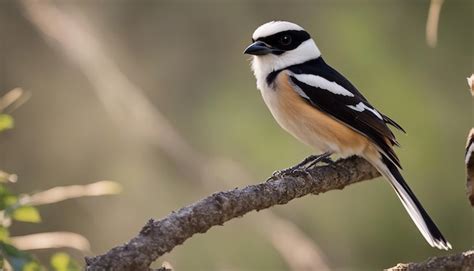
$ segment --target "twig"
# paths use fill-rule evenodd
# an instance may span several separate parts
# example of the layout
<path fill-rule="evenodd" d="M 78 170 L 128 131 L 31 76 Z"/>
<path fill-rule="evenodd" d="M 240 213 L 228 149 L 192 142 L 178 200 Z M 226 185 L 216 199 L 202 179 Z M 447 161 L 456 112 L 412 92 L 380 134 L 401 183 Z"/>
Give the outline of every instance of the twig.
<path fill-rule="evenodd" d="M 14 88 L 5 94 L 1 97 L 0 98 L 0 112 L 2 112 L 6 111 L 11 112 L 13 111 L 24 103 L 30 98 L 31 94 L 32 93 L 22 90 L 24 89 L 18 88 Z"/>
<path fill-rule="evenodd" d="M 426 26 L 426 41 L 428 45 L 432 48 L 436 47 L 438 38 L 438 32 L 439 18 L 441 10 L 444 0 L 431 0 L 428 15 Z"/>
<path fill-rule="evenodd" d="M 18 249 L 25 250 L 45 249 L 54 248 L 72 248 L 81 251 L 85 253 L 90 253 L 90 244 L 88 240 L 83 236 L 76 233 L 68 232 L 48 232 L 44 233 L 30 234 L 28 235 L 11 237 L 11 241 Z"/>
<path fill-rule="evenodd" d="M 283 219 L 275 215 L 275 213 L 268 210 L 266 212 L 262 212 L 258 217 L 258 221 L 260 221 L 260 226 L 255 225 L 261 230 L 264 235 L 269 236 L 271 243 L 285 261 L 290 269 L 288 270 L 303 271 L 329 271 L 330 269 L 327 264 L 328 261 L 325 256 L 325 253 L 318 248 L 313 241 L 305 235 L 303 231 L 300 230 L 296 224 L 288 220 Z M 252 221 L 248 223 L 254 224 Z"/>
<path fill-rule="evenodd" d="M 306 172 L 298 172 L 287 176 L 274 178 L 262 183 L 224 192 L 219 192 L 175 212 L 160 220 L 150 219 L 137 236 L 125 244 L 112 249 L 104 255 L 86 258 L 86 270 L 149 270 L 149 266 L 160 256 L 170 251 L 176 246 L 181 244 L 196 233 L 204 233 L 213 226 L 220 225 L 234 218 L 240 217 L 254 210 L 261 210 L 276 205 L 285 204 L 294 199 L 310 194 L 317 194 L 336 189 L 341 189 L 348 185 L 379 176 L 379 174 L 371 165 L 361 158 L 353 157 L 339 160 L 333 165 L 316 167 Z"/>
<path fill-rule="evenodd" d="M 84 185 L 58 186 L 47 190 L 35 193 L 31 195 L 21 195 L 20 200 L 21 205 L 42 205 L 54 203 L 70 199 L 77 198 L 95 196 L 112 195 L 119 194 L 122 189 L 121 185 L 113 181 L 104 180 L 93 183 Z"/>
<path fill-rule="evenodd" d="M 390 268 L 384 270 L 389 271 L 467 271 L 474 270 L 474 250 L 471 250 L 457 254 L 429 258 L 429 259 L 423 262 L 419 263 L 415 263 L 399 264 L 397 266 Z"/>

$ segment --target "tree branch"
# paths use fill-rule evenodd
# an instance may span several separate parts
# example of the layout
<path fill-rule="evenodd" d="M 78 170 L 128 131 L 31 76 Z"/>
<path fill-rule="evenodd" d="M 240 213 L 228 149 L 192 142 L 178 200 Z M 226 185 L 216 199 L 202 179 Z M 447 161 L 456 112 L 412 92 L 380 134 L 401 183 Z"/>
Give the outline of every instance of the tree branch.
<path fill-rule="evenodd" d="M 204 233 L 213 226 L 220 225 L 234 218 L 239 217 L 253 210 L 261 210 L 276 205 L 286 204 L 291 200 L 310 194 L 317 194 L 336 189 L 342 189 L 347 185 L 377 177 L 379 173 L 367 162 L 360 158 L 352 157 L 345 159 L 340 159 L 333 165 L 315 167 L 305 172 L 298 172 L 280 177 L 274 177 L 262 183 L 224 192 L 219 192 L 177 211 L 160 220 L 150 219 L 137 236 L 121 246 L 115 247 L 105 254 L 99 256 L 86 258 L 86 270 L 149 270 L 149 266 L 160 256 L 172 250 L 175 246 L 179 245 L 196 233 Z"/>
<path fill-rule="evenodd" d="M 456 271 L 466 271 L 474 269 L 474 250 L 470 250 L 462 253 L 444 256 L 434 257 L 430 258 L 424 262 L 418 263 L 399 264 L 396 266 L 385 270 L 388 271 Z"/>

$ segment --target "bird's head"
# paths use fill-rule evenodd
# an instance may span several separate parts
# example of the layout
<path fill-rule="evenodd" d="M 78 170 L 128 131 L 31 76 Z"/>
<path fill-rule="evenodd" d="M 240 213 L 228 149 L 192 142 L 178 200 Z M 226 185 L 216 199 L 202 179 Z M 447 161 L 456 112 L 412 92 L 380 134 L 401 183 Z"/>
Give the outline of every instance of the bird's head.
<path fill-rule="evenodd" d="M 309 60 L 314 59 L 320 56 L 320 51 L 311 37 L 301 26 L 287 21 L 272 21 L 258 27 L 254 32 L 252 36 L 252 44 L 245 49 L 243 53 L 253 55 L 252 67 L 258 80 L 259 73 L 264 76 L 275 70 L 283 69 L 292 65 L 303 63 Z"/>

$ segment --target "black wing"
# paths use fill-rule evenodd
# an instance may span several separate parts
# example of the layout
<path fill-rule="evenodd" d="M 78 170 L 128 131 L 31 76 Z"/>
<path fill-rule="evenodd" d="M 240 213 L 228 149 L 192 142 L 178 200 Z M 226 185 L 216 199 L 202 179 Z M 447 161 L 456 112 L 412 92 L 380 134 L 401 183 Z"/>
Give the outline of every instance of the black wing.
<path fill-rule="evenodd" d="M 342 75 L 325 63 L 323 59 L 320 57 L 305 63 L 292 66 L 286 69 L 291 70 L 290 81 L 301 90 L 300 96 L 305 99 L 313 106 L 342 122 L 371 139 L 396 165 L 400 167 L 399 161 L 395 153 L 392 148 L 392 145 L 399 145 L 395 137 L 386 124 L 389 124 L 403 131 L 404 131 L 396 122 L 384 115 L 378 112 L 356 88 Z M 305 80 L 303 79 L 315 79 L 313 80 Z"/>

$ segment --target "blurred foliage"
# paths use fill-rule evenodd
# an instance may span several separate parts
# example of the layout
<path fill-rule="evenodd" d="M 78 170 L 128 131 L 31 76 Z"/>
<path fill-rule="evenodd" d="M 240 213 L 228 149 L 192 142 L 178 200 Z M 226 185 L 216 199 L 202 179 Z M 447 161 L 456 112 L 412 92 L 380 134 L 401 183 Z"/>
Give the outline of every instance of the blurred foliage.
<path fill-rule="evenodd" d="M 293 21 L 305 27 L 313 36 L 327 62 L 348 77 L 377 108 L 401 124 L 407 131 L 407 135 L 397 134 L 403 147 L 397 150 L 402 162 L 406 179 L 429 213 L 458 253 L 472 246 L 474 240 L 472 212 L 465 199 L 464 152 L 465 136 L 473 124 L 472 105 L 464 78 L 472 73 L 473 61 L 472 0 L 446 1 L 441 12 L 437 47 L 433 49 L 426 45 L 424 34 L 429 1 L 386 0 L 382 1 L 214 1 L 216 0 L 139 1 L 54 1 L 60 8 L 77 16 L 94 29 L 104 48 L 130 80 L 142 88 L 150 100 L 179 130 L 191 144 L 209 155 L 232 157 L 256 176 L 242 181 L 249 184 L 262 180 L 275 170 L 288 167 L 312 152 L 279 128 L 263 103 L 250 70 L 248 57 L 241 55 L 256 27 L 270 20 L 281 19 Z M 15 114 L 15 129 L 0 134 L 0 168 L 19 174 L 29 182 L 20 182 L 11 187 L 11 191 L 36 191 L 43 187 L 73 184 L 77 180 L 118 179 L 125 185 L 122 196 L 105 201 L 101 198 L 59 203 L 41 208 L 42 223 L 33 225 L 40 232 L 60 227 L 89 236 L 95 255 L 129 239 L 151 217 L 163 217 L 171 211 L 195 201 L 209 193 L 153 145 L 130 136 L 129 124 L 115 125 L 80 69 L 39 34 L 15 2 L 6 0 L 0 2 L 0 90 L 20 86 L 31 91 L 34 97 Z M 324 251 L 333 270 L 380 270 L 397 262 L 418 261 L 446 252 L 434 250 L 425 243 L 389 186 L 380 179 L 315 197 L 306 197 L 272 209 L 297 224 Z M 259 219 L 257 212 L 247 216 L 194 237 L 162 258 L 171 262 L 177 270 L 287 270 L 285 263 L 267 240 L 248 223 Z M 31 232 L 30 223 L 19 223 L 9 230 L 16 235 Z M 225 183 L 215 183 L 215 191 L 228 189 Z M 51 255 L 39 252 L 38 256 L 45 263 Z M 148 120 L 136 120 L 146 126 Z"/>
<path fill-rule="evenodd" d="M 88 196 L 97 196 L 113 194 L 117 194 L 121 192 L 121 187 L 118 183 L 111 181 L 100 181 L 87 185 L 59 186 L 31 194 L 25 194 L 11 191 L 8 186 L 12 183 L 16 183 L 17 179 L 17 175 L 0 170 L 0 258 L 1 262 L 0 269 L 19 271 L 52 270 L 57 271 L 73 271 L 80 270 L 80 265 L 67 254 L 63 252 L 55 253 L 50 257 L 50 269 L 41 263 L 34 255 L 20 250 L 14 245 L 13 238 L 10 233 L 14 221 L 32 223 L 40 223 L 42 220 L 38 209 L 32 205 L 38 205 L 54 203 L 73 198 L 78 198 Z M 0 99 L 0 136 L 4 131 L 14 128 L 14 121 L 12 116 L 3 112 L 11 112 L 27 100 L 30 95 L 18 87 L 4 94 Z M 58 241 L 62 240 L 62 246 L 73 248 L 80 250 L 89 250 L 89 245 L 87 240 L 83 237 L 79 235 L 65 237 L 68 233 L 60 232 L 56 234 L 54 233 L 49 233 L 48 237 L 35 241 L 39 235 L 29 236 L 29 242 L 35 243 L 52 241 L 55 237 L 57 242 L 53 244 L 51 248 L 58 247 Z M 76 244 L 65 244 L 66 240 Z M 25 242 L 25 236 L 23 236 L 23 245 Z M 47 245 L 41 248 L 49 248 Z"/>
<path fill-rule="evenodd" d="M 0 182 L 0 270 L 9 270 L 10 268 L 15 271 L 38 271 L 43 270 L 66 271 L 76 271 L 80 270 L 79 265 L 72 260 L 66 253 L 56 253 L 51 258 L 51 265 L 52 269 L 44 266 L 31 254 L 20 250 L 11 244 L 10 233 L 10 228 L 14 221 L 33 223 L 37 223 L 41 222 L 40 214 L 37 208 L 29 205 L 25 205 L 20 202 L 20 196 L 10 191 L 7 186 L 8 181 Z M 10 115 L 0 114 L 0 132 L 13 128 L 13 119 Z"/>
<path fill-rule="evenodd" d="M 51 258 L 51 266 L 57 271 L 69 271 L 80 270 L 80 268 L 78 264 L 73 260 L 71 258 L 68 254 L 64 253 L 55 253 Z"/>
<path fill-rule="evenodd" d="M 10 115 L 4 114 L 0 114 L 0 132 L 4 131 L 5 130 L 12 129 L 14 125 L 14 123 L 13 119 Z"/>
<path fill-rule="evenodd" d="M 14 271 L 30 271 L 43 270 L 43 269 L 37 260 L 33 256 L 28 253 L 20 251 L 12 245 L 8 244 L 4 239 L 0 243 L 0 247 L 2 255 L 4 259 Z M 9 269 L 8 266 L 3 265 L 2 268 Z"/>

